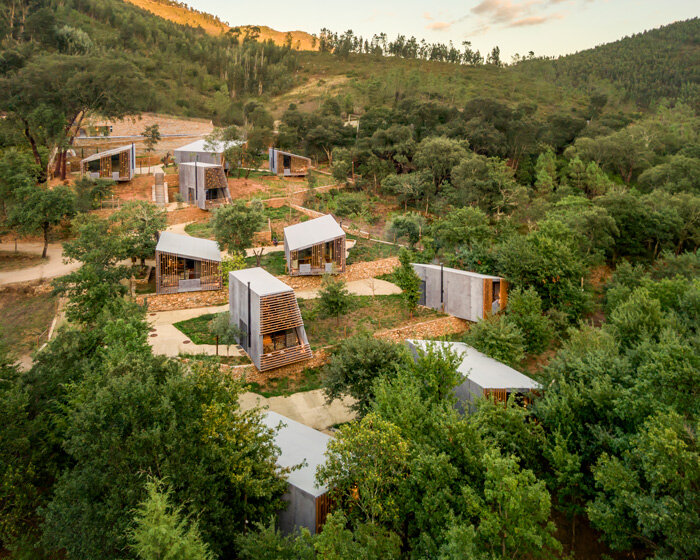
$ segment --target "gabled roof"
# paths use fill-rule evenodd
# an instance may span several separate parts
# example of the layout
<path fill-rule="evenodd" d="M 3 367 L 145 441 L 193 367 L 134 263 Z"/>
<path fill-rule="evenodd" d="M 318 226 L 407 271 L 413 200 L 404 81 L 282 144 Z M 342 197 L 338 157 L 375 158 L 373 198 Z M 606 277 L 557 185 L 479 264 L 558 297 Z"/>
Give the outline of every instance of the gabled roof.
<path fill-rule="evenodd" d="M 280 423 L 286 424 L 275 435 L 275 443 L 280 450 L 280 454 L 277 460 L 278 465 L 282 467 L 292 467 L 305 462 L 304 466 L 288 474 L 288 483 L 315 497 L 321 496 L 329 489 L 325 486 L 317 486 L 315 480 L 316 468 L 326 462 L 325 453 L 331 437 L 323 433 L 274 412 L 268 410 L 263 416 L 263 423 L 270 428 L 277 428 Z"/>
<path fill-rule="evenodd" d="M 299 158 L 304 159 L 310 162 L 311 158 L 297 154 L 280 150 L 276 148 L 273 148 L 274 153 L 291 156 Z"/>
<path fill-rule="evenodd" d="M 262 268 L 257 267 L 233 271 L 229 273 L 229 277 L 237 280 L 246 286 L 250 282 L 251 291 L 255 293 L 259 296 L 271 295 L 280 293 L 293 292 L 292 288 Z"/>
<path fill-rule="evenodd" d="M 303 222 L 290 226 L 284 228 L 284 236 L 287 247 L 290 251 L 304 249 L 320 243 L 332 240 L 346 235 L 344 231 L 332 216 L 329 214 L 324 216 Z"/>
<path fill-rule="evenodd" d="M 221 261 L 221 255 L 219 247 L 215 241 L 193 237 L 188 235 L 181 235 L 166 231 L 161 233 L 158 243 L 156 247 L 156 251 L 168 253 L 198 260 Z"/>
<path fill-rule="evenodd" d="M 218 164 L 214 164 L 202 162 L 184 162 L 179 164 L 179 166 L 193 167 L 204 168 L 222 168 L 222 165 Z"/>
<path fill-rule="evenodd" d="M 407 340 L 408 343 L 418 349 L 425 351 L 430 344 L 450 349 L 463 359 L 457 370 L 466 378 L 485 389 L 533 390 L 540 389 L 541 385 L 527 376 L 509 366 L 489 357 L 464 343 L 456 342 L 421 340 Z"/>
<path fill-rule="evenodd" d="M 101 159 L 101 158 L 110 156 L 118 154 L 122 152 L 127 151 L 132 149 L 132 145 L 131 144 L 119 147 L 108 150 L 94 154 L 80 161 L 83 163 Z"/>
<path fill-rule="evenodd" d="M 222 154 L 227 148 L 243 144 L 243 141 L 227 141 L 229 142 L 217 141 L 209 142 L 205 139 L 201 139 L 191 143 L 175 149 L 175 152 L 190 152 L 210 153 Z"/>
<path fill-rule="evenodd" d="M 444 272 L 452 273 L 470 277 L 477 278 L 496 280 L 501 280 L 501 277 L 482 274 L 477 272 L 465 271 L 453 268 L 443 267 Z M 415 267 L 420 267 L 432 270 L 439 270 L 441 269 L 440 265 L 429 264 L 421 263 L 410 263 Z"/>

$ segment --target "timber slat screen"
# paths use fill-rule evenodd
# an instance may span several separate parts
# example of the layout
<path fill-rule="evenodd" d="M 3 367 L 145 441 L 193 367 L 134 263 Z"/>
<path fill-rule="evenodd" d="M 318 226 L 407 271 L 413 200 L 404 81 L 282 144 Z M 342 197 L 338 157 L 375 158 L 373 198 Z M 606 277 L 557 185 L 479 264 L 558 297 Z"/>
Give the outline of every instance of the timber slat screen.
<path fill-rule="evenodd" d="M 291 328 L 303 326 L 303 320 L 295 296 L 296 295 L 292 292 L 260 297 L 260 331 L 263 335 Z"/>
<path fill-rule="evenodd" d="M 319 534 L 326 521 L 328 515 L 331 511 L 332 503 L 328 493 L 326 493 L 316 498 L 315 502 L 316 510 L 315 534 Z"/>
<path fill-rule="evenodd" d="M 339 273 L 345 272 L 346 264 L 345 250 L 346 244 L 346 238 L 344 236 L 316 244 L 311 247 L 311 255 L 310 262 L 299 263 L 300 255 L 299 257 L 300 250 L 296 250 L 290 251 L 290 263 L 298 262 L 297 268 L 292 268 L 287 272 L 293 276 L 300 274 L 301 264 L 310 264 L 310 270 L 308 274 L 326 274 L 326 264 L 333 264 L 334 272 Z M 328 260 L 324 257 L 325 249 L 327 244 L 331 246 L 332 255 Z"/>
<path fill-rule="evenodd" d="M 110 178 L 111 180 L 112 174 L 111 176 L 112 171 L 111 166 L 111 157 L 100 157 L 100 177 L 105 178 Z"/>
<path fill-rule="evenodd" d="M 197 278 L 183 278 L 180 269 L 180 261 L 189 260 L 199 262 L 201 267 L 199 276 L 200 284 L 199 290 L 219 290 L 222 286 L 222 281 L 219 262 L 206 260 L 199 260 L 181 256 L 174 253 L 156 252 L 156 289 L 157 293 L 166 294 L 178 293 L 180 290 L 180 280 L 192 280 Z"/>
<path fill-rule="evenodd" d="M 508 399 L 508 389 L 484 389 L 483 391 L 484 397 L 492 399 L 498 403 L 506 403 Z"/>
<path fill-rule="evenodd" d="M 129 178 L 129 170 L 130 166 L 129 164 L 130 152 L 124 152 L 119 153 L 119 174 L 120 178 Z"/>
<path fill-rule="evenodd" d="M 312 358 L 312 352 L 309 344 L 302 344 L 295 347 L 284 349 L 261 355 L 261 365 L 260 370 L 264 371 L 307 359 Z"/>

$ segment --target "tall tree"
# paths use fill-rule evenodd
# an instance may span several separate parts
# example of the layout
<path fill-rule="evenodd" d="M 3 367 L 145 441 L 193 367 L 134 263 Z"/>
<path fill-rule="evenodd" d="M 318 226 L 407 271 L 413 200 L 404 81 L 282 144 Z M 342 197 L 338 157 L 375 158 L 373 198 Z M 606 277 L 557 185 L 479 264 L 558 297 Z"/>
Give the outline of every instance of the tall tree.
<path fill-rule="evenodd" d="M 231 204 L 217 208 L 214 212 L 212 224 L 216 238 L 221 247 L 233 253 L 241 253 L 252 244 L 253 236 L 264 223 L 263 207 L 259 200 L 253 201 L 248 205 L 239 199 Z"/>

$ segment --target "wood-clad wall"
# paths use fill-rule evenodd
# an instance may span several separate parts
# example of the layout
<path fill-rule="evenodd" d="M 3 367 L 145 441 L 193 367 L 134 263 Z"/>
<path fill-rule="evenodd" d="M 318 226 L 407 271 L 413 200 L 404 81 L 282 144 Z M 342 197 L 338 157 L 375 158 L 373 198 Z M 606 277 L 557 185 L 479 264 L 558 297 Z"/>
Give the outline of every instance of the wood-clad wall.
<path fill-rule="evenodd" d="M 331 511 L 332 507 L 332 502 L 328 493 L 324 493 L 315 500 L 316 511 L 315 530 L 315 534 L 319 534 L 326 521 L 328 515 Z"/>
<path fill-rule="evenodd" d="M 303 320 L 296 299 L 294 292 L 286 292 L 284 293 L 260 297 L 260 333 L 264 335 L 295 327 L 303 326 Z"/>
<path fill-rule="evenodd" d="M 160 294 L 165 294 L 178 293 L 180 281 L 178 267 L 178 259 L 199 260 L 188 257 L 184 257 L 176 254 L 156 251 L 156 292 Z M 216 261 L 200 260 L 201 265 L 200 282 L 201 291 L 221 289 L 223 284 L 222 280 L 220 263 Z"/>

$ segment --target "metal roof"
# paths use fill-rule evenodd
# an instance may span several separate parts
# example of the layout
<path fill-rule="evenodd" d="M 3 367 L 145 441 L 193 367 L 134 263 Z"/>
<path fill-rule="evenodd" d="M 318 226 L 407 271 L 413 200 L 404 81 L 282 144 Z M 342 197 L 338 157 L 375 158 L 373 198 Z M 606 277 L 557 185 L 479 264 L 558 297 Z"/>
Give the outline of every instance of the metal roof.
<path fill-rule="evenodd" d="M 275 444 L 280 448 L 280 454 L 277 460 L 278 465 L 282 467 L 292 467 L 305 462 L 304 466 L 288 474 L 288 483 L 310 494 L 315 498 L 321 496 L 329 489 L 325 486 L 318 486 L 315 481 L 316 468 L 326 462 L 325 455 L 330 436 L 272 411 L 266 411 L 263 417 L 263 423 L 270 428 L 277 428 L 280 423 L 284 424 L 277 433 L 275 437 Z"/>
<path fill-rule="evenodd" d="M 185 152 L 190 153 L 194 152 L 222 154 L 227 148 L 243 144 L 243 141 L 229 141 L 225 142 L 221 141 L 215 141 L 209 142 L 205 139 L 201 139 L 191 143 L 175 149 L 174 152 Z"/>
<path fill-rule="evenodd" d="M 288 250 L 299 250 L 307 248 L 317 244 L 332 240 L 346 235 L 344 231 L 332 216 L 329 214 L 324 216 L 289 226 L 284 228 L 284 237 Z"/>
<path fill-rule="evenodd" d="M 166 231 L 161 233 L 158 243 L 156 247 L 156 251 L 168 253 L 190 258 L 197 260 L 205 260 L 221 262 L 221 253 L 217 242 L 210 240 L 198 238 L 187 235 L 176 234 L 171 232 Z"/>
<path fill-rule="evenodd" d="M 310 162 L 311 158 L 297 154 L 280 150 L 275 148 L 273 148 L 274 152 L 278 154 L 286 155 L 304 159 Z"/>
<path fill-rule="evenodd" d="M 250 282 L 251 291 L 260 296 L 289 292 L 293 292 L 292 288 L 262 268 L 256 267 L 229 272 L 229 279 L 235 279 L 245 285 Z"/>
<path fill-rule="evenodd" d="M 222 165 L 218 164 L 214 164 L 202 162 L 184 162 L 179 164 L 179 166 L 193 167 L 204 168 L 222 168 Z"/>
<path fill-rule="evenodd" d="M 407 342 L 417 348 L 425 351 L 430 343 L 443 348 L 449 348 L 463 359 L 457 370 L 466 378 L 485 389 L 498 389 L 523 390 L 540 389 L 541 385 L 527 376 L 509 366 L 489 357 L 464 343 L 456 342 L 421 340 L 408 340 Z"/>
<path fill-rule="evenodd" d="M 132 149 L 132 145 L 131 144 L 119 147 L 108 150 L 94 154 L 80 161 L 83 163 L 101 159 L 102 157 L 106 157 L 118 154 L 122 152 L 127 151 Z"/>
<path fill-rule="evenodd" d="M 487 275 L 475 272 L 469 271 L 465 271 L 453 268 L 443 267 L 444 272 L 454 273 L 466 276 L 477 278 L 497 280 L 502 280 L 502 278 L 497 276 Z M 415 267 L 422 267 L 433 270 L 440 270 L 441 266 L 440 265 L 421 263 L 410 263 Z"/>

